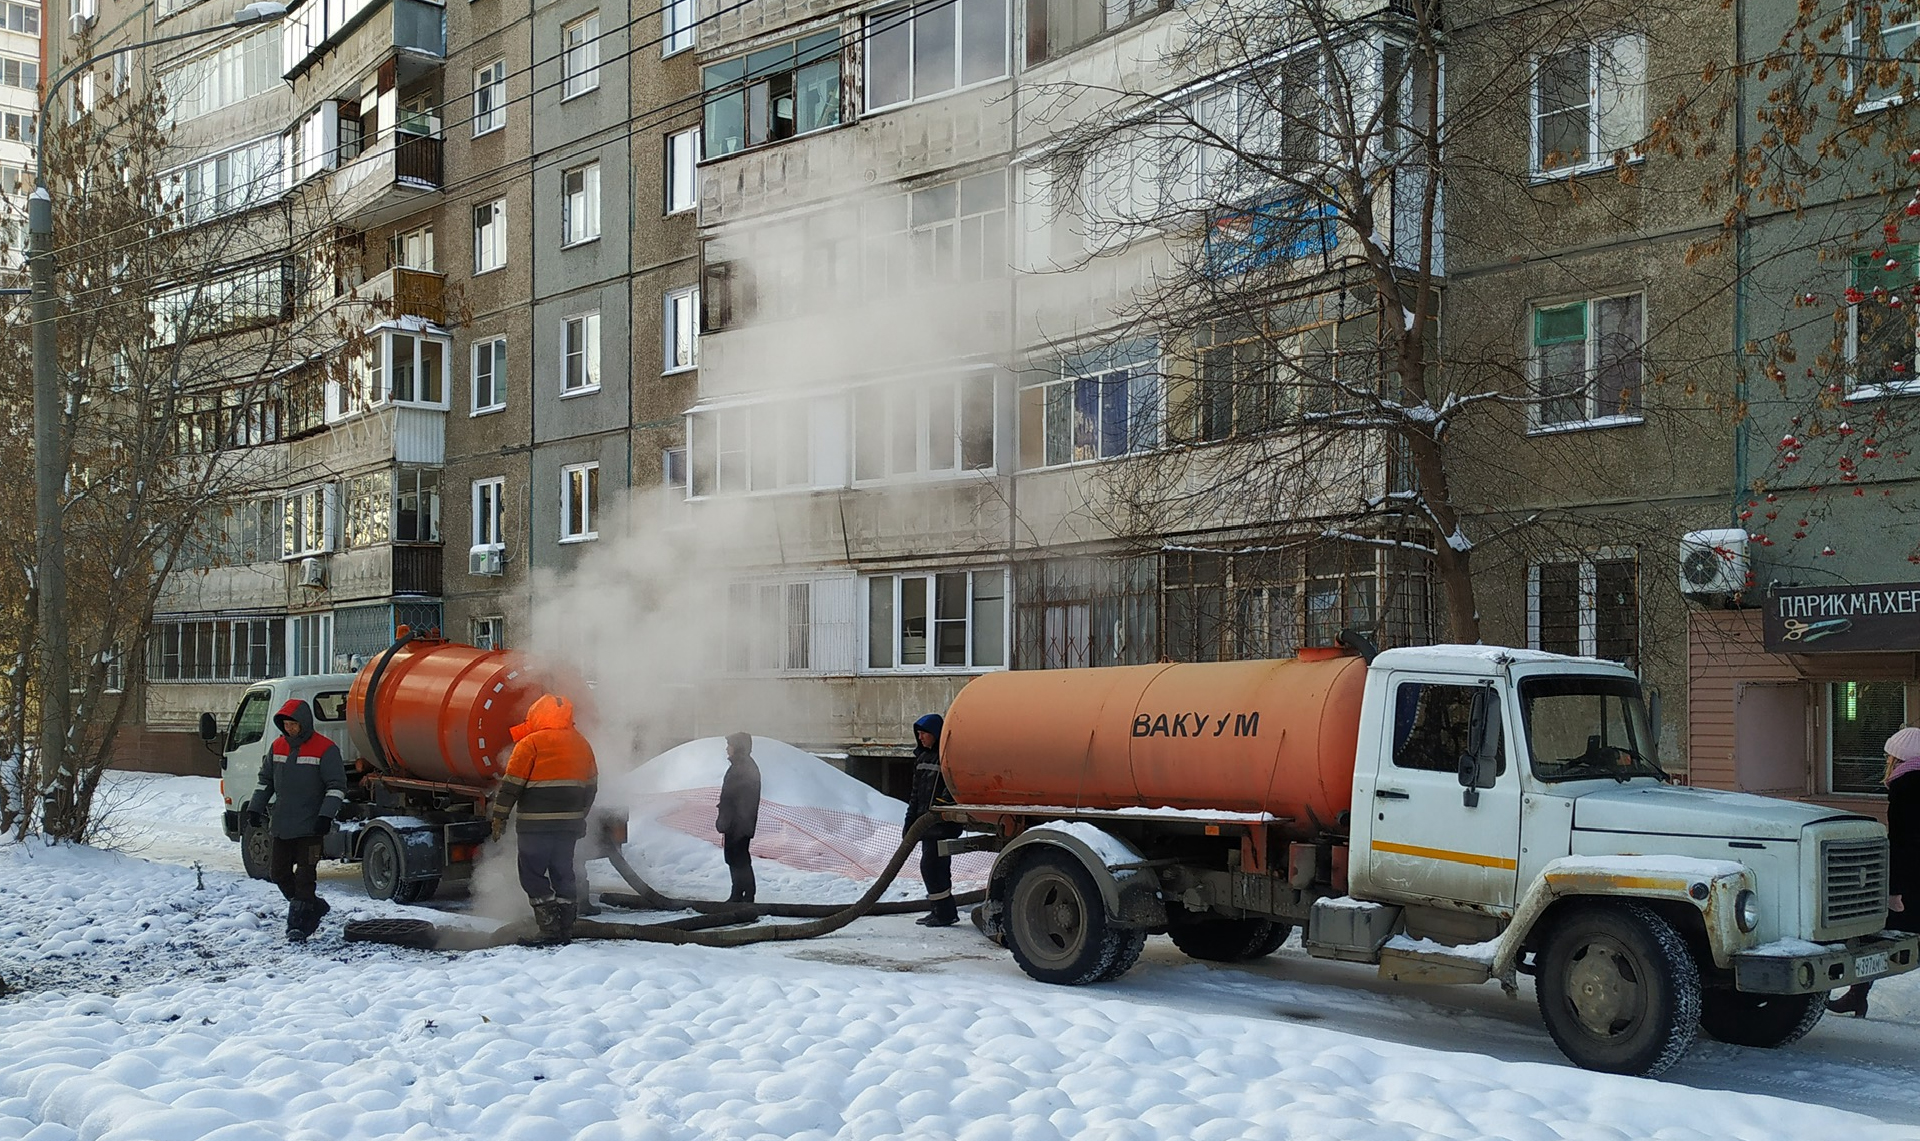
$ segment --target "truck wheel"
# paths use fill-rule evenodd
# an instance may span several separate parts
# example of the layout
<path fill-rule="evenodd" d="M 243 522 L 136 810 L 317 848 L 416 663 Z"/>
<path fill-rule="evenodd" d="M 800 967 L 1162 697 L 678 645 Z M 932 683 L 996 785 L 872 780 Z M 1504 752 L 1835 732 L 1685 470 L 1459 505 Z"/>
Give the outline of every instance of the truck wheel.
<path fill-rule="evenodd" d="M 394 902 L 408 904 L 428 901 L 433 898 L 439 885 L 438 877 L 420 880 L 404 881 L 396 885 L 393 896 Z"/>
<path fill-rule="evenodd" d="M 240 843 L 243 867 L 249 877 L 261 880 L 271 880 L 271 836 L 265 828 L 243 827 Z"/>
<path fill-rule="evenodd" d="M 1701 1026 L 1712 1038 L 1724 1043 L 1767 1049 L 1782 1047 L 1798 1041 L 1818 1023 L 1825 1011 L 1824 994 L 1782 995 L 1749 994 L 1730 990 L 1711 990 L 1702 995 Z"/>
<path fill-rule="evenodd" d="M 381 827 L 370 830 L 363 844 L 360 857 L 364 887 L 369 898 L 377 900 L 396 900 L 403 887 L 401 878 L 402 862 L 400 851 L 393 835 Z"/>
<path fill-rule="evenodd" d="M 1172 927 L 1168 933 L 1175 946 L 1194 959 L 1218 962 L 1241 962 L 1263 957 L 1277 950 L 1291 932 L 1289 925 L 1258 918 L 1228 919 L 1216 918 Z"/>
<path fill-rule="evenodd" d="M 1090 875 L 1073 856 L 1058 852 L 1039 852 L 1027 858 L 1015 873 L 1005 914 L 1009 948 L 1023 970 L 1038 981 L 1068 985 L 1083 985 L 1116 977 L 1132 966 L 1144 941 L 1144 930 L 1115 928 L 1109 921 L 1103 901 Z"/>
<path fill-rule="evenodd" d="M 1700 1024 L 1701 992 L 1697 967 L 1682 937 L 1660 915 L 1638 904 L 1586 905 L 1566 914 L 1549 933 L 1536 982 L 1537 1000 L 1550 1035 L 1568 1058 L 1588 1070 L 1643 1076 L 1656 1076 L 1680 1059 L 1692 1045 Z"/>

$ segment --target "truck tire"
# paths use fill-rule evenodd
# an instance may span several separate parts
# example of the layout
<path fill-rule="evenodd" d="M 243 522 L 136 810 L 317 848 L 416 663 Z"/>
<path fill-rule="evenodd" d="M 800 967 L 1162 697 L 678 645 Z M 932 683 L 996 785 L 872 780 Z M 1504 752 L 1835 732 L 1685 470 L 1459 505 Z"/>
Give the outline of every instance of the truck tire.
<path fill-rule="evenodd" d="M 1548 935 L 1536 982 L 1538 1005 L 1552 1039 L 1569 1059 L 1587 1070 L 1655 1077 L 1679 1060 L 1693 1044 L 1701 1021 L 1701 992 L 1698 969 L 1682 937 L 1659 915 L 1640 904 L 1582 904 L 1557 921 Z"/>
<path fill-rule="evenodd" d="M 1027 857 L 1013 873 L 1005 921 L 1008 945 L 1023 971 L 1038 981 L 1066 985 L 1082 985 L 1117 978 L 1136 962 L 1145 939 L 1144 929 L 1114 927 L 1107 914 L 1105 904 L 1091 876 L 1075 857 L 1062 852 L 1041 850 Z"/>
<path fill-rule="evenodd" d="M 243 825 L 240 843 L 243 867 L 248 876 L 254 879 L 271 880 L 271 838 L 267 829 Z"/>
<path fill-rule="evenodd" d="M 1194 959 L 1218 962 L 1243 962 L 1263 957 L 1276 951 L 1292 931 L 1290 925 L 1259 918 L 1228 919 L 1216 918 L 1172 927 L 1168 933 L 1175 946 Z"/>
<path fill-rule="evenodd" d="M 1701 1027 L 1713 1038 L 1723 1043 L 1767 1049 L 1782 1047 L 1798 1041 L 1818 1023 L 1825 1011 L 1825 994 L 1781 995 L 1750 994 L 1731 990 L 1710 990 L 1702 996 Z"/>

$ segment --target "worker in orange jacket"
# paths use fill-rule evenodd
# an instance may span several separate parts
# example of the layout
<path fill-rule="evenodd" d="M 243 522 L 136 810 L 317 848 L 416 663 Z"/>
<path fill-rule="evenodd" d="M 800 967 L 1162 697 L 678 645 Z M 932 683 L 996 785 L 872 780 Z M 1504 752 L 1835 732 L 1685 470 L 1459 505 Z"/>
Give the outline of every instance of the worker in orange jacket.
<path fill-rule="evenodd" d="M 519 879 L 532 907 L 538 931 L 532 945 L 568 943 L 577 914 L 577 884 L 574 860 L 575 843 L 585 835 L 588 815 L 597 793 L 597 765 L 591 745 L 574 726 L 572 702 L 549 693 L 534 701 L 524 723 L 510 729 L 516 744 L 491 809 L 492 835 L 499 837 L 510 814 L 516 817 Z"/>

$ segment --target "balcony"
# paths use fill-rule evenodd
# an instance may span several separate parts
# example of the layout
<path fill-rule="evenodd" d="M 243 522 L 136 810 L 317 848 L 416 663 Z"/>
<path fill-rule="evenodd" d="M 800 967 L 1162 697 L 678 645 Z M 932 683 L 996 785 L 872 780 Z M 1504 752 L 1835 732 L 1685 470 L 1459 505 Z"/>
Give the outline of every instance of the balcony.
<path fill-rule="evenodd" d="M 336 221 L 364 228 L 376 228 L 427 207 L 442 187 L 442 140 L 435 134 L 413 134 L 397 131 L 388 133 L 368 149 L 325 174 L 326 195 Z"/>
<path fill-rule="evenodd" d="M 392 77 L 401 87 L 409 84 L 419 66 L 438 66 L 446 54 L 445 14 L 443 6 L 423 0 L 308 0 L 291 8 L 282 25 L 282 77 L 295 83 L 331 55 L 342 72 L 361 75 L 389 56 L 399 73 Z"/>
<path fill-rule="evenodd" d="M 442 590 L 443 547 L 439 544 L 396 544 L 392 547 L 392 591 L 396 594 L 440 595 Z"/>
<path fill-rule="evenodd" d="M 397 266 L 378 274 L 352 289 L 346 300 L 350 302 L 365 302 L 378 307 L 380 319 L 415 317 L 443 327 L 446 323 L 445 284 L 444 274 Z"/>

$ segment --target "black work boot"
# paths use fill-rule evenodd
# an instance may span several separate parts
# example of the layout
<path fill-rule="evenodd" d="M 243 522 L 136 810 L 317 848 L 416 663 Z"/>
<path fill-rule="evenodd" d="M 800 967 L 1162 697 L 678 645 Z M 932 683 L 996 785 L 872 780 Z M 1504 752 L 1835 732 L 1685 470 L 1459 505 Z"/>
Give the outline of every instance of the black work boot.
<path fill-rule="evenodd" d="M 317 931 L 324 916 L 330 912 L 331 908 L 329 903 L 322 897 L 317 897 L 307 904 L 307 911 L 303 924 L 303 929 L 308 937 Z"/>
<path fill-rule="evenodd" d="M 957 907 L 949 896 L 933 901 L 929 914 L 916 920 L 917 924 L 930 927 L 943 927 L 955 925 L 958 921 Z"/>
<path fill-rule="evenodd" d="M 557 899 L 551 906 L 554 910 L 553 928 L 555 937 L 553 942 L 564 945 L 571 942 L 572 931 L 576 921 L 578 912 L 576 901 L 569 899 Z"/>
<path fill-rule="evenodd" d="M 563 941 L 559 931 L 560 914 L 558 910 L 561 901 L 552 898 L 531 902 L 536 929 L 534 934 L 519 940 L 521 946 L 546 946 L 555 945 Z"/>
<path fill-rule="evenodd" d="M 313 906 L 304 901 L 296 900 L 289 902 L 286 924 L 286 936 L 289 942 L 305 942 L 313 929 L 308 926 L 308 918 Z"/>

